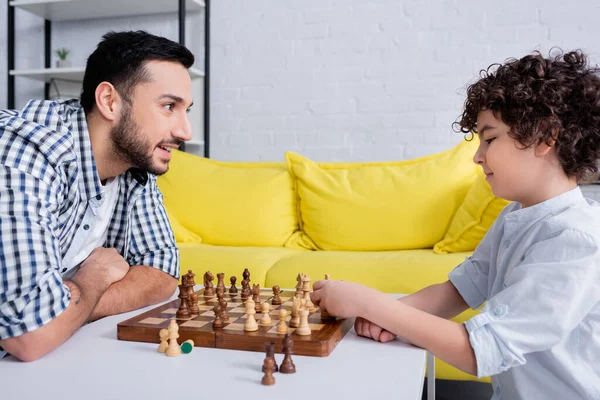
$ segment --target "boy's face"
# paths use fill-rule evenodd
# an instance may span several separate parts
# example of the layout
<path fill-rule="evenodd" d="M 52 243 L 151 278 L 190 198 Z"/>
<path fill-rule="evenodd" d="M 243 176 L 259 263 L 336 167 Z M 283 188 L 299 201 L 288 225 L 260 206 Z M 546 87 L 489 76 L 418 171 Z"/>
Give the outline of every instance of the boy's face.
<path fill-rule="evenodd" d="M 535 203 L 539 186 L 544 178 L 545 163 L 543 158 L 536 155 L 534 146 L 525 149 L 520 143 L 508 135 L 510 128 L 490 110 L 479 111 L 477 122 L 477 128 L 480 140 L 480 145 L 474 157 L 474 162 L 482 167 L 492 191 L 496 196 L 507 200 L 520 202 L 525 207 Z"/>
<path fill-rule="evenodd" d="M 133 90 L 131 97 L 131 107 L 124 101 L 119 123 L 111 131 L 111 138 L 117 152 L 131 165 L 156 175 L 164 174 L 167 170 L 171 156 L 170 152 L 173 148 L 177 148 L 182 142 L 192 139 L 191 128 L 187 113 L 192 104 L 191 81 L 188 70 L 177 62 L 151 61 L 145 66 L 150 76 L 150 81 L 139 84 Z"/>

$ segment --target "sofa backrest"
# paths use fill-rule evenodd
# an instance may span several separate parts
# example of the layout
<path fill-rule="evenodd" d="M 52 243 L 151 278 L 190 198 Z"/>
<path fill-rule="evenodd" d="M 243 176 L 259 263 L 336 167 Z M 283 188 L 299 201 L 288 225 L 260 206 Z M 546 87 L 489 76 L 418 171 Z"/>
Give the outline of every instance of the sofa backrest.
<path fill-rule="evenodd" d="M 266 162 L 225 162 L 208 159 L 173 150 L 169 171 L 157 179 L 178 241 L 201 242 L 214 245 L 287 247 L 317 250 L 345 250 L 368 251 L 430 248 L 443 239 L 457 211 L 476 180 L 478 168 L 471 160 L 479 142 L 474 141 L 461 143 L 446 151 L 417 159 L 389 162 L 345 163 L 339 162 L 317 163 L 294 153 L 286 153 L 286 163 Z"/>

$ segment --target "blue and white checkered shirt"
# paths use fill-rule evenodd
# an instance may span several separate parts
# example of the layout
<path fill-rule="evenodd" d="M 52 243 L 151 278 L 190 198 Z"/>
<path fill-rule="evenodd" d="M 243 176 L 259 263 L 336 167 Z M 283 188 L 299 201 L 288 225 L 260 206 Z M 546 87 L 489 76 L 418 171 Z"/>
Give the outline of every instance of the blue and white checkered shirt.
<path fill-rule="evenodd" d="M 70 271 L 62 265 L 62 261 L 86 212 L 89 203 L 103 201 L 101 184 L 96 167 L 84 112 L 77 100 L 62 101 L 31 101 L 20 111 L 8 110 L 0 111 L 0 339 L 15 337 L 39 328 L 61 314 L 69 305 L 71 294 L 61 277 Z M 113 216 L 109 224 L 105 247 L 116 249 L 130 265 L 142 265 L 155 267 L 175 277 L 179 278 L 179 255 L 155 176 L 132 168 L 119 177 L 119 193 Z"/>

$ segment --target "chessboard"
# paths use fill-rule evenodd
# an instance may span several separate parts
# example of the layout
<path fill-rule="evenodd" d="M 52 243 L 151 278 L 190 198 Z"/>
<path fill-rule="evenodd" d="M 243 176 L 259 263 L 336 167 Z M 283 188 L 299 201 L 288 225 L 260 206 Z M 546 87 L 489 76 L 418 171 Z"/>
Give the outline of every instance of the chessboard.
<path fill-rule="evenodd" d="M 199 314 L 184 318 L 177 318 L 176 314 L 181 302 L 179 298 L 117 324 L 118 340 L 156 343 L 160 343 L 159 330 L 167 329 L 171 319 L 175 319 L 179 327 L 179 343 L 190 339 L 194 342 L 194 346 L 249 351 L 264 352 L 266 342 L 274 342 L 276 353 L 282 353 L 282 339 L 285 335 L 277 332 L 277 325 L 280 321 L 278 311 L 282 308 L 288 311 L 287 322 L 291 317 L 293 291 L 282 290 L 279 294 L 282 305 L 270 305 L 271 323 L 266 326 L 260 325 L 258 331 L 248 332 L 244 331 L 244 324 L 247 317 L 244 302 L 239 293 L 233 294 L 226 291 L 223 296 L 227 303 L 226 309 L 229 319 L 219 328 L 213 328 L 214 315 L 213 308 L 218 302 L 216 295 L 204 295 L 205 288 L 197 292 Z M 294 342 L 294 354 L 300 355 L 326 357 L 331 354 L 338 343 L 353 325 L 354 319 L 321 318 L 321 311 L 317 308 L 309 313 L 308 318 L 311 334 L 305 336 L 295 335 L 293 326 L 287 331 L 292 334 Z M 271 289 L 260 289 L 260 301 L 271 303 L 274 295 Z M 261 313 L 256 313 L 256 320 L 260 319 Z"/>

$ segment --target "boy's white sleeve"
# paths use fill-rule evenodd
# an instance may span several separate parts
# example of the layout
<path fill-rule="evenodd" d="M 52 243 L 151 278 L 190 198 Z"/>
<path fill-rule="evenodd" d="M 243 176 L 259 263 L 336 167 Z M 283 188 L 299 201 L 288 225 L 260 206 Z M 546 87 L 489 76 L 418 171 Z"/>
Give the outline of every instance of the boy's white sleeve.
<path fill-rule="evenodd" d="M 567 337 L 590 311 L 600 299 L 600 267 L 600 249 L 596 240 L 588 234 L 568 229 L 554 237 L 534 244 L 526 257 L 507 274 L 504 282 L 505 288 L 489 300 L 480 313 L 465 323 L 477 361 L 477 377 L 494 375 L 525 363 L 525 355 L 549 349 Z M 466 275 L 473 274 L 475 267 L 466 267 Z"/>
<path fill-rule="evenodd" d="M 467 259 L 448 274 L 449 279 L 456 288 L 465 301 L 472 309 L 476 309 L 487 299 L 488 295 L 490 259 L 492 251 L 493 238 L 495 229 L 493 225 L 489 230 L 475 250 L 472 256 Z"/>

